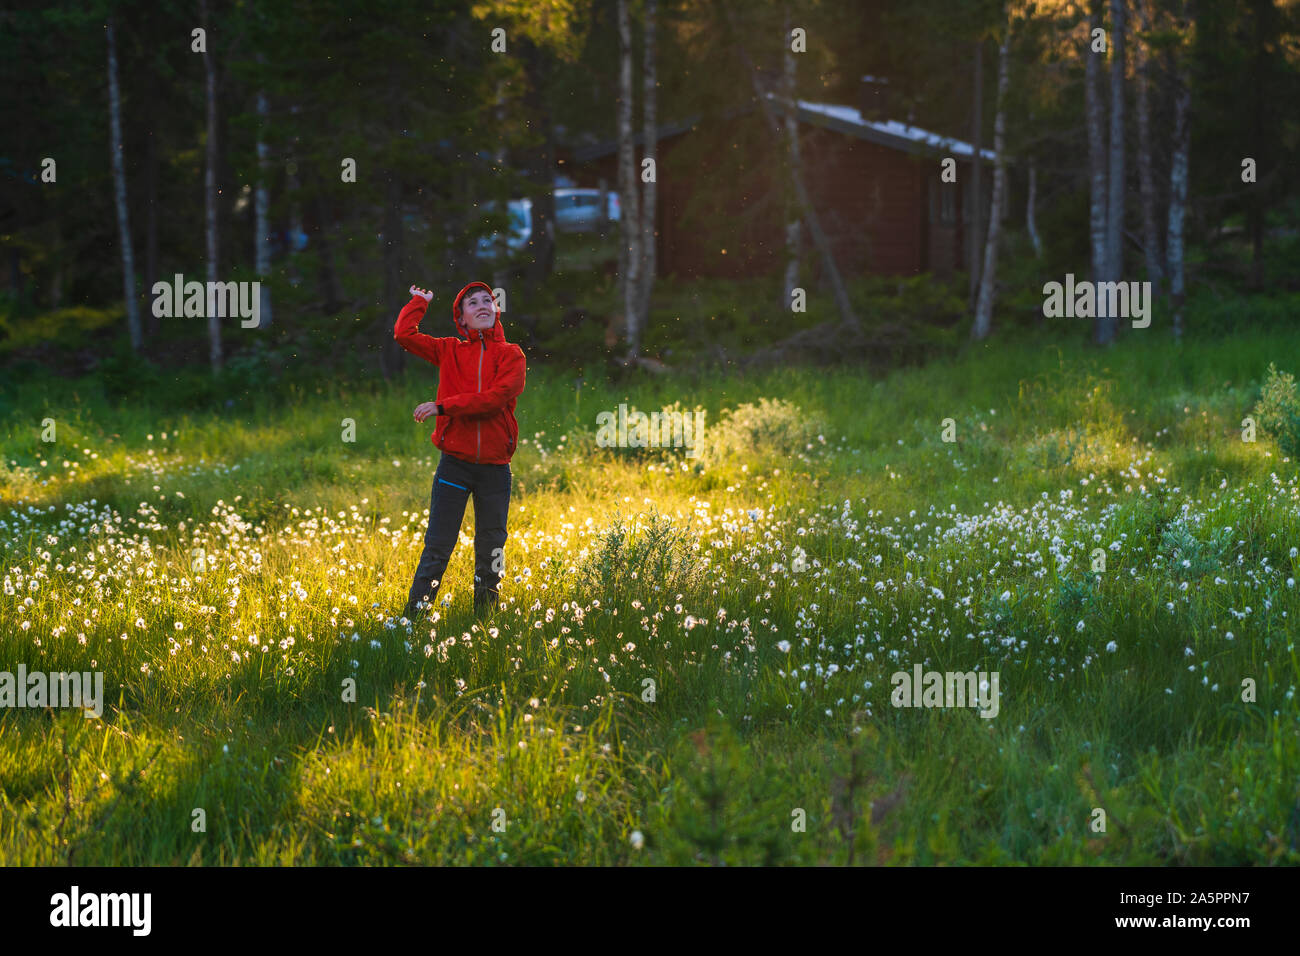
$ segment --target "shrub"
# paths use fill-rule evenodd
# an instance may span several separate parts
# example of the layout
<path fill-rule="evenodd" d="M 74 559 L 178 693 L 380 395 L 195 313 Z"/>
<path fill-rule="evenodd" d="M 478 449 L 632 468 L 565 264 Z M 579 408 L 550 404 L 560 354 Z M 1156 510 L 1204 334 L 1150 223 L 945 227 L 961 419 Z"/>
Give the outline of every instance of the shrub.
<path fill-rule="evenodd" d="M 102 359 L 97 371 L 106 396 L 112 400 L 147 395 L 158 388 L 161 380 L 158 368 L 151 361 L 135 353 L 126 344 L 119 344 L 117 348 Z"/>
<path fill-rule="evenodd" d="M 744 403 L 733 409 L 724 410 L 716 423 L 707 430 L 704 457 L 711 464 L 732 460 L 748 460 L 757 455 L 798 455 L 823 429 L 821 422 L 791 402 L 763 397 L 756 403 Z"/>
<path fill-rule="evenodd" d="M 1206 541 L 1197 538 L 1189 524 L 1184 519 L 1175 519 L 1162 533 L 1161 552 L 1170 565 L 1172 571 L 1182 576 L 1193 578 L 1218 570 L 1221 566 L 1224 553 L 1230 542 L 1231 531 L 1227 528 L 1217 529 Z"/>
<path fill-rule="evenodd" d="M 74 306 L 51 311 L 33 317 L 19 318 L 13 314 L 11 306 L 0 303 L 0 353 L 50 342 L 79 345 L 86 334 L 123 323 L 125 314 L 122 307 L 96 308 L 85 306 Z"/>
<path fill-rule="evenodd" d="M 1275 439 L 1283 453 L 1294 459 L 1300 451 L 1300 399 L 1294 377 L 1289 373 L 1279 372 L 1271 362 L 1261 392 L 1261 396 L 1254 409 L 1254 416 L 1259 426 L 1266 434 Z"/>
<path fill-rule="evenodd" d="M 702 583 L 706 571 L 696 541 L 690 533 L 678 527 L 666 516 L 651 512 L 644 522 L 629 527 L 624 518 L 617 517 L 578 569 L 578 586 L 583 592 L 597 595 L 616 594 L 643 594 L 647 591 L 666 593 L 684 593 Z"/>
<path fill-rule="evenodd" d="M 592 431 L 578 431 L 569 443 L 569 449 L 582 455 L 594 454 L 602 448 L 621 458 L 644 458 L 657 459 L 665 455 L 674 456 L 687 455 L 692 444 L 697 452 L 702 452 L 708 436 L 703 426 L 705 419 L 696 415 L 704 410 L 700 407 L 688 408 L 676 401 L 657 410 L 643 412 L 631 403 L 626 405 L 628 445 L 618 445 L 619 408 L 601 410 L 612 417 L 598 423 Z M 646 417 L 638 423 L 636 416 L 638 412 Z M 630 443 L 635 440 L 645 440 L 645 445 Z"/>

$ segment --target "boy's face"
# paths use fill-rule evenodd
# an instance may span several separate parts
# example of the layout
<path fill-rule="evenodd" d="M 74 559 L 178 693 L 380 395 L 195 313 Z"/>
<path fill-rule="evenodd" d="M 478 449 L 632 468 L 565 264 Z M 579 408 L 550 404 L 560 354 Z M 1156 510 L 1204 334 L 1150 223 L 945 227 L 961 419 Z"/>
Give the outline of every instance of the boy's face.
<path fill-rule="evenodd" d="M 476 289 L 461 301 L 462 321 L 469 329 L 475 330 L 488 329 L 494 326 L 496 318 L 495 303 L 491 294 L 483 289 Z"/>

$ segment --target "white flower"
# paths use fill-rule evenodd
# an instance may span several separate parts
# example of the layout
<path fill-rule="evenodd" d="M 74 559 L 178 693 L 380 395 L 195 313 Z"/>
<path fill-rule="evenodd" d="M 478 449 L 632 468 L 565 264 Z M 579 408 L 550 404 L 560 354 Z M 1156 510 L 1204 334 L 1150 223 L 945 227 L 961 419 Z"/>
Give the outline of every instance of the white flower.
<path fill-rule="evenodd" d="M 1117 651 L 1117 643 L 1112 640 L 1107 644 L 1105 649 L 1109 652 L 1113 652 Z"/>
<path fill-rule="evenodd" d="M 644 845 L 644 836 L 640 830 L 634 830 L 630 835 L 630 842 L 634 849 L 641 849 Z"/>
<path fill-rule="evenodd" d="M 1079 620 L 1076 625 L 1076 632 L 1082 632 L 1085 628 L 1085 623 L 1083 620 Z"/>

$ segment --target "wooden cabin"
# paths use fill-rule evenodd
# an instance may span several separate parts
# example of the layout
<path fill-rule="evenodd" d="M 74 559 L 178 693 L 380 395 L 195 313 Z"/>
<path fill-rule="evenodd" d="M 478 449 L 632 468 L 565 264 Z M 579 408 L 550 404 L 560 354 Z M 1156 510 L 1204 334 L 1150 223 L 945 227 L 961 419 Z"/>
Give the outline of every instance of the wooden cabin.
<path fill-rule="evenodd" d="M 973 190 L 969 188 L 974 152 L 970 145 L 896 120 L 866 117 L 882 115 L 865 102 L 858 107 L 803 101 L 791 105 L 768 93 L 769 102 L 783 126 L 785 113 L 793 109 L 797 118 L 803 178 L 843 274 L 909 276 L 927 272 L 944 275 L 965 267 Z M 794 201 L 784 170 L 785 154 L 756 102 L 747 107 L 660 128 L 656 153 L 659 216 L 657 258 L 660 276 L 737 278 L 779 274 L 784 263 L 785 221 Z M 609 141 L 565 151 L 562 171 L 581 186 L 617 188 L 617 143 Z M 985 225 L 990 205 L 993 152 L 985 149 L 981 186 Z M 941 161 L 948 156 L 956 161 L 956 183 L 941 182 Z M 806 258 L 816 255 L 806 228 L 802 240 Z"/>

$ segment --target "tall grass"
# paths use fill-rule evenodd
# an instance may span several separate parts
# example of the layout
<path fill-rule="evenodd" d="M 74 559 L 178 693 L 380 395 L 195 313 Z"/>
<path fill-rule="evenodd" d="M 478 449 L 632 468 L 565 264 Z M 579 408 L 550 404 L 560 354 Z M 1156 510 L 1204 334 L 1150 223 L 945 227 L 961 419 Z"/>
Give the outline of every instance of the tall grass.
<path fill-rule="evenodd" d="M 1257 402 L 1269 359 L 1299 354 L 1300 334 L 1282 330 L 1176 347 L 1134 334 L 1106 354 L 1008 339 L 875 381 L 855 370 L 778 369 L 748 376 L 686 375 L 615 386 L 538 366 L 521 398 L 503 606 L 481 621 L 470 610 L 471 509 L 434 615 L 415 626 L 397 617 L 422 540 L 436 451 L 409 412 L 432 395 L 433 379 L 415 374 L 392 386 L 334 381 L 206 414 L 141 402 L 105 403 L 92 382 L 22 392 L 0 426 L 0 545 L 4 550 L 0 670 L 102 670 L 108 692 L 101 720 L 59 710 L 0 709 L 0 863 L 1252 863 L 1297 862 L 1300 661 L 1295 654 L 1300 498 L 1295 466 L 1266 434 L 1244 443 L 1241 422 Z M 706 451 L 601 449 L 592 439 L 598 414 L 623 402 L 646 410 L 677 404 L 707 412 Z M 1000 713 L 892 707 L 891 675 L 923 669 L 1001 672 Z"/>

